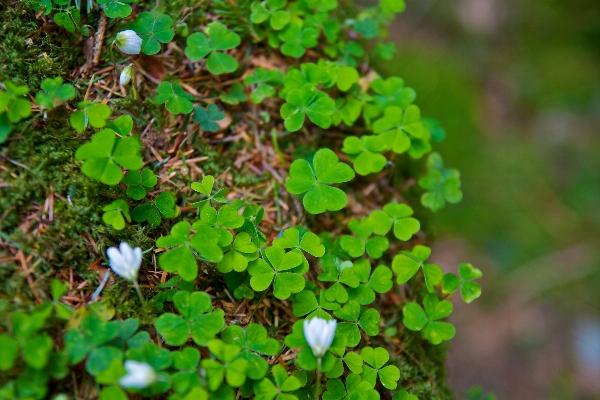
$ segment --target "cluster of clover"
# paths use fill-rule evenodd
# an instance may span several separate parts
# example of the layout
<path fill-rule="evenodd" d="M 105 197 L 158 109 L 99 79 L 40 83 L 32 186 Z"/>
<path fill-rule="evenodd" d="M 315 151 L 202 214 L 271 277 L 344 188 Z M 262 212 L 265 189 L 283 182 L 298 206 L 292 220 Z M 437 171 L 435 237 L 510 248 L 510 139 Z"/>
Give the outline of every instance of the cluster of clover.
<path fill-rule="evenodd" d="M 459 289 L 466 303 L 480 297 L 481 287 L 474 282 L 482 273 L 468 264 L 460 264 L 458 274 L 444 273 L 438 265 L 426 262 L 432 251 L 422 244 L 390 257 L 388 235 L 405 242 L 421 229 L 410 205 L 392 202 L 362 219 L 350 219 L 349 234 L 336 237 L 324 231 L 318 235 L 301 226 L 286 229 L 270 246 L 259 226 L 264 216 L 263 207 L 237 199 L 229 202 L 226 189 L 214 190 L 215 177 L 208 175 L 190 187 L 203 197 L 191 206 L 198 209 L 199 220 L 175 222 L 170 234 L 156 240 L 159 267 L 177 275 L 159 287 L 169 288 L 153 299 L 160 312 L 171 301 L 179 314 L 163 312 L 153 323 L 165 344 L 178 348 L 193 340 L 194 344 L 173 352 L 153 344 L 147 331 L 138 331 L 138 320 L 108 321 L 97 311 L 70 326 L 60 350 L 41 328 L 53 309 L 59 318 L 70 319 L 74 312 L 59 300 L 66 291 L 65 283 L 52 281 L 52 303 L 12 318 L 12 334 L 0 334 L 0 372 L 14 368 L 20 353 L 27 368 L 20 377 L 4 386 L 6 393 L 43 399 L 49 377 L 42 369 L 50 365 L 52 378 L 65 378 L 69 366 L 85 361 L 86 370 L 102 387 L 100 399 L 127 398 L 121 388 L 150 397 L 171 391 L 170 399 L 234 399 L 236 387 L 243 397 L 290 399 L 312 390 L 321 395 L 321 373 L 328 379 L 323 398 L 379 398 L 377 381 L 387 390 L 397 390 L 400 373 L 385 348 L 364 346 L 358 351 L 349 350 L 380 334 L 381 316 L 372 303 L 393 288 L 393 272 L 400 286 L 422 271 L 428 293 L 420 303 L 409 302 L 403 305 L 404 327 L 421 333 L 433 345 L 452 338 L 456 329 L 442 320 L 452 312 L 452 302 L 443 299 Z M 356 40 L 379 39 L 386 24 L 405 7 L 402 0 L 381 0 L 379 4 L 340 22 L 337 0 L 267 0 L 247 2 L 251 31 L 246 35 L 294 59 L 303 57 L 307 49 L 319 47 L 326 57 L 281 71 L 256 68 L 219 97 L 222 103 L 234 106 L 247 101 L 256 104 L 279 97 L 283 102 L 280 111 L 287 132 L 300 131 L 308 120 L 324 130 L 336 125 L 351 129 L 359 120 L 371 135 L 346 136 L 342 149 L 354 166 L 343 163 L 331 149 L 318 149 L 311 158 L 295 160 L 290 167 L 286 190 L 301 197 L 305 210 L 311 214 L 341 211 L 347 204 L 346 192 L 332 185 L 349 183 L 358 175 L 376 174 L 392 166 L 389 155 L 405 153 L 416 160 L 431 152 L 431 142 L 443 139 L 446 133 L 433 120 L 421 118 L 414 91 L 396 76 L 386 79 L 360 74 L 357 67 L 365 52 Z M 84 100 L 68 119 L 80 134 L 90 127 L 102 129 L 76 151 L 84 175 L 110 186 L 125 184 L 127 197 L 142 202 L 159 182 L 151 168 L 143 168 L 141 141 L 128 114 L 112 119 L 109 105 Z M 226 52 L 239 46 L 243 38 L 220 20 L 209 23 L 201 32 L 191 33 L 183 21 L 174 25 L 170 16 L 156 12 L 143 12 L 114 36 L 113 44 L 125 54 L 155 54 L 178 34 L 186 39 L 185 55 L 192 62 L 200 61 L 212 75 L 234 73 L 239 67 L 238 60 Z M 284 341 L 287 348 L 298 350 L 291 376 L 281 364 L 269 365 L 263 356 L 280 356 L 283 347 L 259 324 L 225 326 L 223 310 L 214 310 L 210 295 L 192 289 L 198 274 L 198 261 L 208 268 L 215 266 L 237 299 L 254 299 L 255 292 L 270 293 L 279 300 L 290 299 L 297 321 Z M 131 209 L 128 200 L 118 199 L 104 207 L 103 221 L 119 231 L 133 220 L 154 227 L 181 214 L 173 193 L 163 191 Z M 175 81 L 159 83 L 154 101 L 172 114 L 190 114 L 201 130 L 215 133 L 224 114 L 214 102 L 203 107 Z M 423 205 L 435 211 L 462 198 L 458 171 L 445 168 L 438 153 L 431 153 L 427 161 L 428 172 L 419 179 Z M 31 116 L 31 104 L 23 97 L 29 90 L 4 81 L 6 92 L 0 91 L 0 142 L 5 140 L 15 124 Z M 133 283 L 144 303 L 137 279 L 143 250 L 124 244 L 106 251 L 113 272 Z M 75 96 L 75 89 L 58 78 L 45 80 L 36 99 L 41 117 Z M 47 14 L 54 11 L 55 21 L 71 32 L 81 32 L 79 8 L 68 0 L 44 0 L 37 5 Z M 127 1 L 98 0 L 108 18 L 127 18 L 132 11 Z M 120 85 L 129 85 L 137 97 L 134 64 L 125 64 L 120 75 Z M 311 269 L 306 254 L 319 259 L 321 285 L 303 277 Z M 394 47 L 379 40 L 374 51 L 381 57 L 390 57 Z M 402 389 L 394 393 L 395 400 L 416 398 Z M 391 261 L 391 269 L 385 265 L 371 266 L 386 254 Z M 198 346 L 207 347 L 211 357 L 200 360 Z"/>

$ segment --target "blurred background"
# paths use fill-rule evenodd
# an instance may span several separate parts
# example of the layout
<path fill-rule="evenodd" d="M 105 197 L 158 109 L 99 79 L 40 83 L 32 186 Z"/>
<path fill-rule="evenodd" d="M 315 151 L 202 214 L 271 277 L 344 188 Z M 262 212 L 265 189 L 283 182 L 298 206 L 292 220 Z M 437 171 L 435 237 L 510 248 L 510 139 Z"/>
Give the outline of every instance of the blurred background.
<path fill-rule="evenodd" d="M 437 241 L 433 254 L 443 267 L 454 271 L 460 262 L 471 262 L 484 272 L 482 297 L 468 306 L 457 300 L 452 320 L 457 327 L 449 359 L 451 385 L 457 394 L 477 384 L 501 399 L 519 400 L 600 399 L 600 0 L 407 0 L 407 7 L 394 24 L 391 34 L 399 49 L 394 61 L 384 65 L 385 72 L 401 76 L 419 94 L 416 101 L 425 116 L 437 118 L 447 130 L 448 138 L 437 147 L 447 166 L 460 169 L 465 200 L 458 205 L 449 205 L 436 215 Z"/>

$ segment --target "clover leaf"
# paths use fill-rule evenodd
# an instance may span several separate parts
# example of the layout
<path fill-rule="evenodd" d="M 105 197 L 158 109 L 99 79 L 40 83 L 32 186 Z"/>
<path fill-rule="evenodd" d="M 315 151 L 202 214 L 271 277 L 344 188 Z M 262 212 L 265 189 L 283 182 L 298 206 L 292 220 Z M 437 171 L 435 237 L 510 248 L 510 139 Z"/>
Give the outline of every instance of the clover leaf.
<path fill-rule="evenodd" d="M 103 9 L 106 15 L 110 18 L 125 18 L 131 14 L 132 10 L 131 6 L 124 3 L 129 3 L 136 2 L 136 0 L 98 0 L 98 4 L 104 5 Z"/>
<path fill-rule="evenodd" d="M 369 347 L 365 347 L 361 349 L 360 354 L 366 364 L 363 368 L 363 371 L 361 377 L 374 387 L 378 376 L 382 384 L 386 389 L 391 390 L 396 389 L 398 381 L 400 377 L 400 371 L 396 366 L 392 365 L 385 366 L 390 357 L 388 351 L 382 347 L 375 348 Z"/>
<path fill-rule="evenodd" d="M 79 24 L 81 19 L 80 11 L 71 5 L 62 12 L 55 13 L 53 17 L 56 24 L 65 28 L 68 32 L 73 33 L 79 28 Z"/>
<path fill-rule="evenodd" d="M 411 105 L 403 111 L 400 107 L 392 106 L 386 108 L 383 117 L 373 123 L 373 132 L 378 133 L 385 146 L 384 150 L 392 150 L 398 154 L 405 152 L 411 147 L 411 138 L 419 139 L 425 135 L 426 131 L 420 121 L 420 112 L 418 106 Z"/>
<path fill-rule="evenodd" d="M 296 267 L 302 263 L 302 255 L 297 252 L 292 251 L 286 253 L 282 247 L 272 246 L 265 250 L 266 261 L 261 258 L 251 262 L 248 266 L 248 271 L 251 277 L 250 284 L 253 290 L 258 291 L 266 290 L 274 281 L 274 296 L 281 300 L 289 298 L 292 293 L 297 293 L 303 290 L 305 286 L 305 279 L 299 274 L 292 272 L 281 272 L 287 271 Z"/>
<path fill-rule="evenodd" d="M 298 320 L 293 324 L 291 333 L 286 336 L 284 341 L 285 345 L 291 348 L 301 348 L 296 359 L 296 364 L 302 369 L 306 371 L 313 371 L 317 369 L 318 363 L 317 359 L 314 355 L 312 349 L 309 347 L 304 334 L 304 330 L 303 326 L 304 320 Z M 345 345 L 345 338 L 336 331 L 333 341 L 327 352 L 323 357 L 321 363 L 321 371 L 326 373 L 333 369 L 336 364 L 336 357 L 334 357 L 333 352 L 339 353 L 343 354 Z"/>
<path fill-rule="evenodd" d="M 70 124 L 78 133 L 82 133 L 87 128 L 88 124 L 95 128 L 101 128 L 105 126 L 107 122 L 107 119 L 111 113 L 109 106 L 105 104 L 100 104 L 89 101 L 86 101 L 78 103 L 79 110 L 72 112 L 69 117 Z"/>
<path fill-rule="evenodd" d="M 178 346 L 182 345 L 188 341 L 190 334 L 192 339 L 197 345 L 204 346 L 208 345 L 214 338 L 216 334 L 220 332 L 224 325 L 224 311 L 220 309 L 212 312 L 213 308 L 211 304 L 211 297 L 207 294 L 203 292 L 196 292 L 192 293 L 185 291 L 180 291 L 174 295 L 173 301 L 177 310 L 180 314 L 166 313 L 162 314 L 154 321 L 154 325 L 158 333 L 163 336 L 165 343 L 172 346 Z"/>
<path fill-rule="evenodd" d="M 358 277 L 354 274 L 353 265 L 350 261 L 344 261 L 342 262 L 340 258 L 332 254 L 327 254 L 320 259 L 320 267 L 323 272 L 318 276 L 318 280 L 325 282 L 335 282 L 331 287 L 326 290 L 325 297 L 328 301 L 333 302 L 344 303 L 348 301 L 348 293 L 342 284 L 352 287 L 357 287 L 359 283 Z"/>
<path fill-rule="evenodd" d="M 347 376 L 345 384 L 339 379 L 328 379 L 326 386 L 327 390 L 323 394 L 323 400 L 341 400 L 345 399 L 376 400 L 380 398 L 379 393 L 371 386 L 369 382 L 365 380 L 357 373 L 352 373 Z"/>
<path fill-rule="evenodd" d="M 191 113 L 193 109 L 193 103 L 189 100 L 194 100 L 194 96 L 187 94 L 179 83 L 173 82 L 161 82 L 158 86 L 157 90 L 158 94 L 154 100 L 154 104 L 165 104 L 165 106 L 170 113 L 174 115 L 181 114 L 187 114 Z"/>
<path fill-rule="evenodd" d="M 480 386 L 476 386 L 462 393 L 465 396 L 466 400 L 497 400 L 497 397 L 492 393 L 485 394 L 483 388 L 479 387 Z"/>
<path fill-rule="evenodd" d="M 255 380 L 262 379 L 268 371 L 269 365 L 265 359 L 257 354 L 272 356 L 277 355 L 281 347 L 281 343 L 274 339 L 268 337 L 266 329 L 259 324 L 251 323 L 244 329 L 237 325 L 230 325 L 222 332 L 221 337 L 225 343 L 241 345 L 243 350 L 238 357 L 245 359 L 249 365 L 248 372 L 248 377 Z"/>
<path fill-rule="evenodd" d="M 71 366 L 77 364 L 87 357 L 92 350 L 99 348 L 113 339 L 119 334 L 119 328 L 117 324 L 113 322 L 108 322 L 104 321 L 94 314 L 88 314 L 82 321 L 79 329 L 72 329 L 67 332 L 64 337 L 65 349 L 69 356 Z"/>
<path fill-rule="evenodd" d="M 258 248 L 251 242 L 251 238 L 249 234 L 241 231 L 235 238 L 230 250 L 224 254 L 223 258 L 217 265 L 220 272 L 227 273 L 233 271 L 240 272 L 246 270 L 249 262 L 258 259 Z"/>
<path fill-rule="evenodd" d="M 128 115 L 123 115 L 113 120 L 107 122 L 107 127 L 113 130 L 117 133 L 122 136 L 127 136 L 132 132 L 133 128 L 133 119 Z"/>
<path fill-rule="evenodd" d="M 179 209 L 175 203 L 175 198 L 171 192 L 163 192 L 151 201 L 139 205 L 134 208 L 131 213 L 133 220 L 139 223 L 147 221 L 150 226 L 153 227 L 160 225 L 161 221 L 161 217 L 167 218 L 174 218 L 179 213 Z"/>
<path fill-rule="evenodd" d="M 158 184 L 158 179 L 151 169 L 145 169 L 140 172 L 140 170 L 129 170 L 123 179 L 123 183 L 129 186 L 126 192 L 127 196 L 135 200 L 142 200 L 146 195 L 146 188 L 151 189 Z"/>
<path fill-rule="evenodd" d="M 336 310 L 340 308 L 340 304 L 327 301 L 325 297 L 325 290 L 320 290 L 319 295 L 319 299 L 317 302 L 317 297 L 314 292 L 306 289 L 292 297 L 292 306 L 293 313 L 296 317 L 300 317 L 308 315 L 307 318 L 310 319 L 314 317 L 317 317 L 328 320 L 332 318 L 330 314 L 326 310 Z"/>
<path fill-rule="evenodd" d="M 222 361 L 222 364 L 212 359 L 206 359 L 202 360 L 201 365 L 206 372 L 209 391 L 215 391 L 222 386 L 224 376 L 229 387 L 240 387 L 245 383 L 249 365 L 245 359 L 237 356 L 243 348 L 235 344 L 227 344 L 220 340 L 213 340 L 208 343 L 208 347 L 210 351 L 217 359 Z M 223 397 L 216 395 L 215 398 L 233 398 L 233 392 L 231 397 Z"/>
<path fill-rule="evenodd" d="M 449 294 L 455 292 L 460 287 L 461 296 L 466 303 L 470 303 L 481 295 L 481 286 L 473 281 L 474 280 L 482 277 L 483 273 L 479 269 L 475 268 L 469 263 L 463 263 L 459 265 L 459 277 L 452 273 L 447 273 L 442 280 L 442 292 Z"/>
<path fill-rule="evenodd" d="M 339 63 L 330 63 L 329 65 L 330 75 L 332 78 L 326 86 L 329 87 L 336 85 L 339 90 L 343 91 L 347 91 L 351 88 L 353 84 L 357 83 L 359 79 L 359 74 L 357 70 L 353 67 L 344 65 Z"/>
<path fill-rule="evenodd" d="M 305 114 L 314 123 L 324 129 L 331 127 L 331 116 L 335 111 L 335 102 L 324 92 L 317 90 L 315 86 L 311 84 L 306 84 L 301 87 L 289 91 L 286 96 L 286 101 L 281 108 L 280 112 L 284 120 L 284 125 L 287 130 L 291 132 L 297 131 L 302 128 L 305 121 Z"/>
<path fill-rule="evenodd" d="M 323 256 L 325 252 L 325 248 L 321 243 L 321 239 L 315 234 L 309 231 L 302 231 L 302 237 L 298 228 L 291 228 L 285 230 L 280 238 L 274 240 L 272 245 L 281 247 L 285 249 L 292 249 L 302 255 L 303 259 L 302 266 L 297 268 L 293 272 L 301 273 L 302 274 L 308 271 L 309 268 L 308 261 L 302 251 L 306 252 L 317 258 Z"/>
<path fill-rule="evenodd" d="M 220 111 L 217 105 L 211 102 L 206 109 L 200 106 L 195 107 L 194 110 L 193 121 L 199 124 L 201 129 L 205 131 L 212 132 L 216 132 L 220 129 L 220 125 L 216 121 L 223 120 L 225 116 L 224 112 Z"/>
<path fill-rule="evenodd" d="M 370 135 L 361 137 L 351 136 L 347 137 L 344 141 L 342 151 L 350 156 L 350 158 L 354 164 L 355 171 L 360 175 L 366 175 L 380 172 L 385 167 L 387 160 L 380 152 L 384 150 L 386 146 L 379 136 Z"/>
<path fill-rule="evenodd" d="M 395 203 L 389 203 L 383 207 L 383 210 L 375 210 L 368 216 L 374 222 L 374 233 L 381 235 L 386 235 L 393 226 L 393 233 L 397 239 L 405 241 L 409 240 L 420 228 L 420 224 L 418 220 L 412 217 L 413 213 L 413 209 L 409 206 L 405 204 Z"/>
<path fill-rule="evenodd" d="M 360 282 L 361 284 L 354 288 L 350 288 L 348 291 L 349 299 L 357 301 L 360 305 L 367 305 L 372 303 L 375 299 L 375 293 L 385 293 L 391 289 L 393 285 L 392 279 L 393 275 L 391 270 L 387 267 L 382 265 L 378 266 L 371 275 L 371 265 L 369 261 L 363 258 L 355 261 L 353 265 L 353 272 Z"/>
<path fill-rule="evenodd" d="M 127 222 L 131 222 L 131 218 L 129 212 L 129 207 L 126 201 L 121 199 L 117 199 L 103 208 L 104 213 L 102 217 L 103 221 L 108 225 L 112 225 L 114 229 L 119 230 L 124 229 L 125 225 L 125 219 L 127 219 Z"/>
<path fill-rule="evenodd" d="M 209 205 L 211 200 L 220 203 L 226 203 L 227 199 L 224 197 L 229 190 L 226 188 L 218 190 L 213 196 L 212 192 L 214 185 L 214 177 L 211 175 L 206 175 L 201 182 L 193 182 L 191 185 L 191 189 L 208 197 L 207 199 L 201 200 L 190 205 L 195 208 L 201 208 L 205 206 L 205 205 Z"/>
<path fill-rule="evenodd" d="M 235 82 L 230 88 L 229 92 L 220 94 L 219 98 L 224 102 L 228 104 L 236 105 L 242 102 L 247 101 L 247 97 L 244 86 L 241 82 Z"/>
<path fill-rule="evenodd" d="M 375 259 L 381 258 L 382 254 L 389 248 L 389 242 L 387 238 L 383 236 L 377 236 L 370 238 L 375 228 L 375 221 L 367 217 L 360 220 L 352 219 L 348 224 L 349 229 L 357 236 L 345 235 L 340 236 L 340 244 L 343 250 L 347 252 L 352 257 L 356 258 L 362 256 L 366 251 L 369 256 Z"/>
<path fill-rule="evenodd" d="M 410 394 L 405 390 L 400 390 L 402 391 L 395 392 L 392 398 L 392 400 L 419 400 L 417 396 Z"/>
<path fill-rule="evenodd" d="M 452 313 L 453 307 L 452 303 L 447 300 L 440 301 L 435 294 L 430 293 L 426 295 L 423 302 L 425 310 L 418 304 L 411 301 L 404 306 L 403 313 L 403 322 L 407 329 L 415 331 L 423 331 L 423 334 L 428 341 L 435 345 L 439 345 L 442 341 L 452 339 L 456 331 L 453 325 L 449 323 L 439 321 Z"/>
<path fill-rule="evenodd" d="M 278 400 L 290 400 L 297 397 L 284 393 L 289 392 L 293 392 L 303 386 L 302 382 L 295 376 L 289 376 L 285 368 L 278 364 L 275 364 L 272 368 L 273 379 L 265 378 L 260 381 L 254 383 L 254 393 L 257 399 L 266 400 L 271 400 L 276 398 Z"/>
<path fill-rule="evenodd" d="M 141 143 L 137 135 L 116 139 L 116 135 L 114 131 L 110 129 L 105 129 L 92 136 L 91 141 L 78 148 L 74 156 L 80 160 L 84 160 L 81 170 L 87 176 L 108 185 L 113 186 L 120 182 L 123 176 L 121 166 L 128 169 L 139 170 L 142 166 L 142 159 L 140 153 L 141 147 Z"/>
<path fill-rule="evenodd" d="M 404 87 L 404 80 L 398 77 L 391 77 L 386 79 L 380 78 L 373 80 L 370 87 L 377 94 L 372 97 L 376 105 L 382 110 L 389 106 L 395 106 L 404 109 L 408 107 L 416 98 L 416 93 L 412 88 Z"/>
<path fill-rule="evenodd" d="M 192 33 L 186 40 L 187 46 L 185 50 L 185 54 L 190 60 L 195 61 L 199 60 L 207 56 L 206 65 L 210 73 L 216 75 L 234 72 L 239 66 L 238 61 L 232 56 L 221 51 L 232 49 L 236 47 L 240 44 L 241 40 L 240 36 L 234 32 L 229 30 L 226 26 L 218 22 L 213 22 L 207 29 L 207 35 L 200 32 Z"/>
<path fill-rule="evenodd" d="M 427 174 L 419 179 L 419 186 L 427 190 L 423 195 L 421 199 L 421 203 L 435 212 L 443 208 L 446 201 L 453 204 L 462 201 L 462 192 L 460 188 L 461 184 L 459 171 L 455 169 L 448 169 L 444 168 L 441 156 L 437 153 L 433 153 L 429 155 L 427 163 L 429 169 Z"/>
<path fill-rule="evenodd" d="M 159 266 L 164 270 L 168 272 L 178 272 L 183 280 L 188 281 L 192 281 L 197 277 L 198 271 L 196 259 L 192 251 L 192 249 L 198 252 L 206 259 L 213 262 L 218 262 L 222 260 L 223 256 L 223 252 L 220 245 L 220 237 L 216 229 L 208 226 L 201 226 L 195 235 L 190 239 L 190 224 L 184 220 L 174 225 L 171 230 L 171 234 L 166 236 L 160 237 L 156 242 L 157 248 L 169 248 L 169 250 L 161 254 L 158 259 Z"/>
<path fill-rule="evenodd" d="M 36 94 L 36 101 L 41 108 L 51 109 L 62 102 L 73 98 L 76 95 L 74 86 L 70 84 L 63 84 L 63 78 L 59 76 L 53 79 L 49 78 L 44 79 L 41 84 L 41 88 L 43 91 Z"/>
<path fill-rule="evenodd" d="M 67 292 L 68 288 L 68 284 L 59 280 L 55 278 L 52 280 L 50 288 L 51 288 L 52 303 L 56 311 L 56 313 L 59 318 L 68 320 L 71 316 L 73 312 L 73 309 L 60 301 L 63 295 Z"/>
<path fill-rule="evenodd" d="M 347 127 L 352 127 L 356 121 L 360 117 L 363 107 L 363 102 L 353 97 L 349 97 L 345 98 L 338 98 L 336 101 L 336 110 L 332 116 L 332 124 L 335 126 L 341 125 L 342 120 Z"/>
<path fill-rule="evenodd" d="M 345 207 L 347 199 L 345 193 L 339 189 L 330 186 L 327 184 L 347 182 L 353 179 L 355 174 L 351 167 L 346 164 L 340 162 L 337 156 L 332 150 L 326 149 L 321 149 L 315 153 L 312 166 L 305 160 L 295 160 L 290 167 L 290 176 L 286 183 L 286 188 L 290 194 L 301 194 L 306 192 L 303 199 L 303 203 L 307 212 L 311 214 L 318 214 L 327 211 L 338 211 Z"/>
<path fill-rule="evenodd" d="M 127 28 L 136 32 L 142 39 L 142 43 L 141 52 L 147 55 L 153 55 L 159 52 L 161 48 L 160 43 L 168 43 L 173 39 L 175 32 L 172 26 L 173 23 L 172 19 L 168 15 L 159 13 L 154 14 L 150 12 L 143 12 L 137 15 L 136 20 L 128 24 Z"/>
<path fill-rule="evenodd" d="M 281 30 L 290 22 L 291 16 L 289 12 L 282 9 L 287 5 L 287 0 L 268 0 L 264 1 L 256 1 L 252 2 L 251 7 L 252 12 L 250 18 L 251 22 L 255 24 L 259 24 L 265 21 L 269 20 L 269 26 L 274 30 Z"/>
<path fill-rule="evenodd" d="M 443 277 L 443 271 L 437 264 L 426 264 L 425 261 L 431 254 L 431 250 L 428 246 L 418 245 L 413 248 L 413 251 L 402 251 L 402 253 L 395 256 L 392 263 L 392 269 L 397 275 L 397 284 L 404 284 L 415 275 L 420 268 L 424 271 L 423 272 L 427 288 L 430 293 L 434 291 L 434 286 L 440 283 Z"/>
<path fill-rule="evenodd" d="M 256 104 L 260 104 L 264 98 L 270 98 L 274 96 L 276 92 L 274 86 L 282 86 L 284 79 L 284 74 L 279 70 L 269 70 L 262 68 L 256 68 L 254 74 L 250 74 L 245 77 L 244 82 L 245 85 L 255 85 L 250 96 L 251 101 Z"/>
<path fill-rule="evenodd" d="M 377 336 L 379 333 L 380 314 L 376 309 L 372 308 L 367 309 L 361 314 L 360 304 L 354 300 L 350 300 L 340 309 L 334 311 L 334 315 L 341 320 L 349 322 L 339 322 L 337 328 L 346 338 L 346 345 L 349 347 L 354 347 L 359 344 L 361 337 L 359 330 L 359 326 L 368 336 Z"/>

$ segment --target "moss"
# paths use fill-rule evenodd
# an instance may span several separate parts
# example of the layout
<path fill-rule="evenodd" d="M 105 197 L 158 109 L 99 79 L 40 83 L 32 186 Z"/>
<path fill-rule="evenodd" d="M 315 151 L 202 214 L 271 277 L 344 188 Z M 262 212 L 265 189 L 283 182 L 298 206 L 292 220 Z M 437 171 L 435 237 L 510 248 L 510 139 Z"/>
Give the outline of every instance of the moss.
<path fill-rule="evenodd" d="M 85 62 L 79 42 L 74 36 L 67 36 L 52 23 L 43 24 L 35 19 L 35 13 L 27 8 L 20 2 L 10 7 L 0 4 L 1 25 L 0 32 L 0 79 L 9 79 L 19 85 L 26 85 L 31 89 L 37 89 L 44 78 L 59 76 L 67 77 L 71 70 Z"/>

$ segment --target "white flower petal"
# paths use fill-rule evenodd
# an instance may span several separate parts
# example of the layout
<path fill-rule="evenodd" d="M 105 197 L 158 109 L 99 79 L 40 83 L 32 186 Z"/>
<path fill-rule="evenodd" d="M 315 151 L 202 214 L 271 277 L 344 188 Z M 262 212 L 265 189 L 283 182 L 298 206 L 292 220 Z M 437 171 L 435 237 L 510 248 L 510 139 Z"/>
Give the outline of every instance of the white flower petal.
<path fill-rule="evenodd" d="M 139 54 L 141 50 L 142 43 L 142 39 L 138 36 L 136 32 L 132 30 L 127 30 L 119 32 L 116 36 L 115 44 L 123 53 L 128 54 Z"/>
<path fill-rule="evenodd" d="M 129 388 L 144 388 L 156 381 L 157 375 L 151 366 L 147 363 L 128 360 L 124 364 L 127 374 L 118 381 L 122 387 Z"/>
<path fill-rule="evenodd" d="M 133 64 L 129 64 L 129 65 L 125 67 L 122 71 L 120 75 L 119 84 L 124 86 L 128 84 L 131 80 L 133 76 Z"/>
<path fill-rule="evenodd" d="M 305 337 L 315 356 L 318 357 L 323 357 L 328 349 L 332 344 L 335 333 L 337 322 L 336 320 L 329 321 L 316 317 L 310 320 L 305 320 L 303 325 Z"/>
<path fill-rule="evenodd" d="M 109 264 L 111 268 L 116 274 L 129 281 L 135 281 L 137 278 L 142 259 L 141 256 L 141 248 L 132 249 L 130 245 L 122 241 L 118 249 L 115 247 L 110 247 L 107 251 L 107 255 L 109 259 Z"/>

